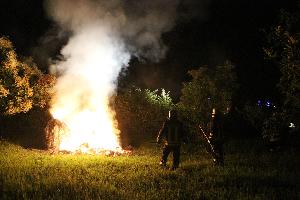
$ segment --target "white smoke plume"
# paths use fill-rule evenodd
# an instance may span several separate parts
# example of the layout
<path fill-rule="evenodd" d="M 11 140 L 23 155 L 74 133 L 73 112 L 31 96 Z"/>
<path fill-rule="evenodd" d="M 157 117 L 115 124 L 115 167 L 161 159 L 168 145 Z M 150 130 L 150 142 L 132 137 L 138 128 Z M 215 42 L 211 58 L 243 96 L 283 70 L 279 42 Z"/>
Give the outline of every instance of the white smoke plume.
<path fill-rule="evenodd" d="M 90 29 L 90 27 L 102 29 L 101 31 L 105 31 L 113 40 L 117 39 L 125 46 L 127 51 L 132 55 L 145 57 L 157 61 L 165 56 L 166 49 L 161 40 L 162 33 L 169 31 L 174 25 L 176 18 L 176 10 L 180 0 L 138 0 L 81 0 L 48 0 L 45 4 L 49 15 L 53 20 L 60 24 L 62 28 L 73 32 L 74 35 L 80 34 L 84 34 L 86 28 Z"/>
<path fill-rule="evenodd" d="M 153 0 L 149 1 L 123 0 L 47 0 L 45 3 L 49 16 L 63 29 L 71 33 L 68 43 L 62 48 L 61 53 L 64 59 L 51 66 L 51 71 L 59 76 L 56 86 L 56 95 L 53 102 L 52 109 L 53 116 L 67 124 L 74 136 L 67 138 L 66 142 L 62 141 L 62 149 L 69 150 L 73 150 L 84 143 L 97 148 L 97 142 L 102 141 L 102 147 L 109 148 L 119 147 L 117 143 L 111 144 L 107 146 L 114 138 L 105 136 L 106 132 L 114 132 L 113 136 L 119 134 L 114 124 L 114 115 L 108 106 L 109 98 L 113 93 L 115 89 L 115 83 L 122 67 L 127 66 L 132 55 L 145 57 L 156 61 L 160 59 L 164 56 L 166 49 L 161 40 L 161 34 L 171 29 L 175 22 L 176 9 L 179 2 L 178 0 Z M 101 134 L 97 136 L 96 132 Z"/>

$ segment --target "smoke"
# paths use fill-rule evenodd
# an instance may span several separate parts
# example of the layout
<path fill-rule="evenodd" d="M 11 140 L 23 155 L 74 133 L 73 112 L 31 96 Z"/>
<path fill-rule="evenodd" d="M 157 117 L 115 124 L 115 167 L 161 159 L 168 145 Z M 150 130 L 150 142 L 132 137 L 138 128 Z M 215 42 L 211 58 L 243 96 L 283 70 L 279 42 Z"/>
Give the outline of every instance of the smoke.
<path fill-rule="evenodd" d="M 46 0 L 45 5 L 49 17 L 56 22 L 61 29 L 71 34 L 67 44 L 62 48 L 61 53 L 63 59 L 55 62 L 51 67 L 50 71 L 55 74 L 60 75 L 56 86 L 57 92 L 56 104 L 61 105 L 65 104 L 60 100 L 72 99 L 80 102 L 82 98 L 94 94 L 96 90 L 105 96 L 109 96 L 114 92 L 115 86 L 115 82 L 122 68 L 128 65 L 131 56 L 141 57 L 157 61 L 165 56 L 166 48 L 161 40 L 162 33 L 168 31 L 174 26 L 176 17 L 176 10 L 180 0 L 146 0 L 142 1 L 128 0 L 66 0 Z"/>
<path fill-rule="evenodd" d="M 169 31 L 174 25 L 176 17 L 176 10 L 180 0 L 154 0 L 150 1 L 120 0 L 112 0 L 108 1 L 104 0 L 53 0 L 49 0 L 45 3 L 48 13 L 48 15 L 61 26 L 64 30 L 72 31 L 74 35 L 81 34 L 91 29 L 92 26 L 95 29 L 102 29 L 101 32 L 106 32 L 112 40 L 117 40 L 123 45 L 130 55 L 134 55 L 138 57 L 144 57 L 152 60 L 157 61 L 164 57 L 167 48 L 163 44 L 161 37 L 162 33 Z"/>
<path fill-rule="evenodd" d="M 167 49 L 161 40 L 162 33 L 168 31 L 174 26 L 176 17 L 176 10 L 180 0 L 146 0 L 142 1 L 128 0 L 68 0 L 46 0 L 45 5 L 49 17 L 53 20 L 65 31 L 71 33 L 68 43 L 62 48 L 61 53 L 63 60 L 57 61 L 50 69 L 51 72 L 60 76 L 57 86 L 58 90 L 58 96 L 64 96 L 68 90 L 62 88 L 72 86 L 76 88 L 76 94 L 72 95 L 75 99 L 85 95 L 90 89 L 90 85 L 108 88 L 105 95 L 110 95 L 114 90 L 114 84 L 122 68 L 127 65 L 132 55 L 157 61 L 164 57 Z M 89 82 L 82 85 L 82 79 Z M 78 95 L 79 89 L 82 89 L 82 94 Z"/>
<path fill-rule="evenodd" d="M 69 37 L 70 33 L 66 31 L 61 29 L 58 25 L 54 25 L 40 38 L 39 38 L 37 46 L 35 46 L 31 49 L 31 53 L 35 61 L 39 67 L 43 72 L 48 72 L 49 70 L 49 63 L 51 63 L 53 59 L 58 59 L 60 55 L 59 56 L 59 52 L 62 46 L 66 46 L 64 45 L 67 44 Z"/>
<path fill-rule="evenodd" d="M 211 4 L 211 0 L 182 0 L 180 3 L 180 5 L 178 11 L 178 19 L 179 17 L 181 22 L 190 21 L 191 19 L 195 19 L 200 21 L 207 20 L 209 16 L 209 8 Z"/>
<path fill-rule="evenodd" d="M 119 0 L 47 0 L 45 4 L 49 17 L 56 22 L 63 31 L 71 33 L 67 43 L 61 50 L 62 59 L 57 61 L 51 66 L 50 71 L 58 76 L 56 87 L 56 93 L 52 103 L 51 112 L 53 116 L 66 124 L 73 134 L 62 140 L 62 148 L 72 150 L 85 143 L 96 147 L 101 140 L 101 147 L 114 148 L 118 147 L 117 143 L 113 136 L 118 134 L 114 119 L 114 112 L 109 109 L 109 98 L 114 92 L 116 87 L 115 83 L 122 68 L 128 65 L 132 55 L 157 61 L 165 56 L 166 49 L 161 40 L 162 33 L 168 31 L 174 26 L 177 6 L 180 0 L 150 0 L 152 1 Z"/>
<path fill-rule="evenodd" d="M 146 0 L 142 1 L 128 0 L 68 0 L 46 0 L 45 5 L 49 17 L 57 23 L 62 30 L 71 34 L 67 44 L 62 48 L 61 53 L 63 60 L 57 61 L 50 69 L 51 72 L 60 76 L 58 80 L 57 88 L 63 88 L 67 85 L 72 85 L 77 88 L 76 92 L 82 88 L 82 95 L 75 94 L 76 97 L 84 96 L 89 89 L 89 85 L 97 85 L 97 87 L 104 87 L 109 88 L 106 95 L 110 95 L 113 91 L 115 86 L 114 84 L 123 66 L 127 66 L 131 56 L 146 58 L 154 61 L 158 61 L 164 57 L 167 49 L 161 39 L 161 34 L 168 31 L 174 26 L 176 17 L 176 10 L 180 0 Z M 58 96 L 64 96 L 67 89 L 58 89 Z M 80 78 L 90 82 L 83 87 Z M 88 77 L 92 73 L 93 77 Z M 79 80 L 74 83 L 74 79 Z"/>

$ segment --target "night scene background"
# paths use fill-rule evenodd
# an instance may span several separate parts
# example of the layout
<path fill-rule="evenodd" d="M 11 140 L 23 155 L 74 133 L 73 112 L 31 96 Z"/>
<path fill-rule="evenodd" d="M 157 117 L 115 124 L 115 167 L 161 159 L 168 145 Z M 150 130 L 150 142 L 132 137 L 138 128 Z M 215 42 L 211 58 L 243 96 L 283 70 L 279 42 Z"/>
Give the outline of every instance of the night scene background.
<path fill-rule="evenodd" d="M 110 0 L 18 0 L 10 1 L 2 0 L 0 4 L 0 181 L 1 199 L 300 199 L 299 149 L 300 97 L 300 2 L 296 0 L 282 1 L 263 0 L 259 1 L 219 0 Z M 176 170 L 169 169 L 173 156 L 169 156 L 168 166 L 164 169 L 159 166 L 163 143 L 156 143 L 157 135 L 170 110 L 176 110 L 180 121 L 184 124 L 188 140 L 181 147 L 180 167 Z M 212 109 L 221 113 L 222 135 L 219 139 L 225 164 L 214 165 L 214 152 L 209 136 Z"/>

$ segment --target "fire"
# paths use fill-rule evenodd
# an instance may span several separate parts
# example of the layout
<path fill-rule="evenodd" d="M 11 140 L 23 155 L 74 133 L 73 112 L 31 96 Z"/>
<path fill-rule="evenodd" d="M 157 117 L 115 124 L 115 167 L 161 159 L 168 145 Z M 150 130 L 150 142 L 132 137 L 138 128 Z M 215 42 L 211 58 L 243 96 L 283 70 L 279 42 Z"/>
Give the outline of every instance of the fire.
<path fill-rule="evenodd" d="M 123 151 L 119 142 L 119 137 L 120 132 L 117 127 L 117 123 L 115 119 L 115 112 L 110 108 L 109 103 L 110 98 L 114 92 L 115 86 L 115 82 L 122 67 L 128 63 L 130 57 L 119 41 L 113 38 L 99 26 L 92 26 L 84 28 L 83 32 L 72 37 L 67 45 L 63 48 L 61 52 L 66 59 L 57 63 L 52 66 L 52 72 L 58 75 L 55 91 L 50 111 L 54 119 L 58 120 L 66 127 L 63 131 L 58 128 L 54 134 L 58 141 L 54 143 L 59 151 L 65 151 L 87 153 L 102 153 L 108 151 L 119 152 Z"/>
<path fill-rule="evenodd" d="M 52 111 L 53 117 L 63 122 L 67 127 L 67 131 L 63 132 L 59 137 L 60 138 L 59 145 L 59 150 L 64 150 L 72 152 L 91 153 L 98 153 L 104 150 L 117 151 L 121 150 L 118 139 L 119 131 L 116 127 L 116 123 L 114 123 L 113 117 L 112 113 L 107 106 L 104 106 L 99 108 L 85 108 L 73 114 L 64 112 L 63 108 L 59 108 Z"/>
<path fill-rule="evenodd" d="M 166 48 L 160 38 L 161 34 L 170 30 L 175 23 L 175 15 L 179 1 L 150 1 L 141 7 L 141 3 L 124 3 L 124 1 L 66 0 L 46 0 L 45 5 L 49 16 L 61 29 L 55 39 L 65 41 L 65 46 L 61 49 L 59 57 L 50 68 L 50 72 L 58 77 L 50 110 L 55 120 L 50 121 L 46 129 L 46 135 L 49 140 L 48 147 L 60 150 L 87 152 L 95 152 L 105 150 L 116 150 L 120 149 L 118 138 L 119 132 L 114 116 L 115 112 L 109 108 L 109 99 L 114 94 L 116 81 L 122 68 L 128 66 L 131 55 L 157 61 L 165 55 Z M 69 36 L 66 42 L 64 37 Z M 56 47 L 51 44 L 50 48 Z M 164 8 L 168 5 L 168 9 Z"/>

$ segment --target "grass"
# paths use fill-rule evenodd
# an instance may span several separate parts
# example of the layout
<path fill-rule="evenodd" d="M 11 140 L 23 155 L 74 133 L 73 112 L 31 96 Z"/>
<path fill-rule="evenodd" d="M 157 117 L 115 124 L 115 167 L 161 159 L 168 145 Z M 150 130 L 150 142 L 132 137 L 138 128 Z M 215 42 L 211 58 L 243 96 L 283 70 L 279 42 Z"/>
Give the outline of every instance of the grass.
<path fill-rule="evenodd" d="M 161 149 L 153 144 L 146 144 L 133 151 L 133 155 L 124 155 L 115 157 L 90 155 L 52 155 L 45 151 L 31 150 L 0 140 L 0 199 L 173 199 L 283 199 L 300 199 L 300 174 L 299 170 L 300 160 L 297 150 L 291 149 L 277 153 L 266 152 L 256 140 L 246 141 L 233 141 L 226 144 L 225 167 L 214 167 L 210 158 L 200 146 L 182 146 L 181 167 L 175 171 L 158 167 L 158 163 L 161 153 Z"/>

